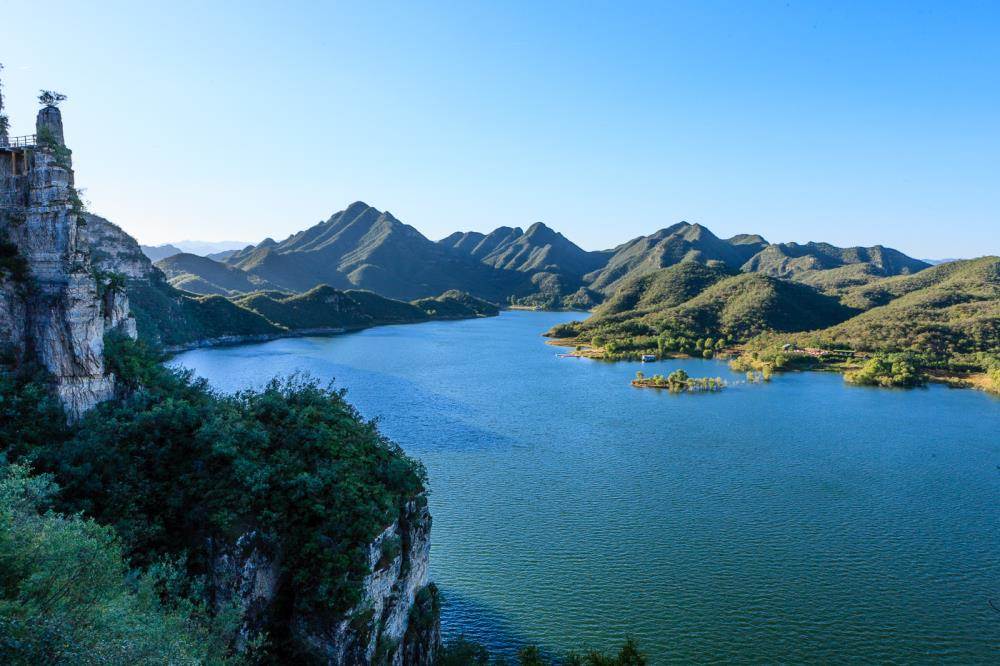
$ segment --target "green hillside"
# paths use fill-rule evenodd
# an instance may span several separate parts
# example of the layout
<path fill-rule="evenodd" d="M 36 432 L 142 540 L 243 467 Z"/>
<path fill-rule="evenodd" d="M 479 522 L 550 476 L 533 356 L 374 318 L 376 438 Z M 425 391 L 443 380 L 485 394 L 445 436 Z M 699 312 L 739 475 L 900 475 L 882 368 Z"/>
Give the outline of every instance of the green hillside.
<path fill-rule="evenodd" d="M 437 297 L 421 299 L 413 301 L 413 305 L 425 313 L 429 318 L 444 319 L 457 319 L 484 316 L 495 316 L 499 314 L 499 308 L 493 304 L 474 297 L 466 293 L 455 290 L 451 290 Z"/>
<path fill-rule="evenodd" d="M 854 313 L 835 298 L 805 285 L 757 274 L 732 274 L 730 270 L 719 266 L 711 267 L 692 262 L 684 262 L 629 281 L 590 318 L 574 325 L 555 327 L 548 335 L 559 338 L 576 338 L 577 342 L 604 346 L 609 343 L 617 351 L 663 351 L 661 339 L 682 340 L 693 343 L 711 337 L 714 346 L 720 339 L 727 343 L 742 342 L 766 331 L 801 331 L 828 326 L 845 320 Z"/>
<path fill-rule="evenodd" d="M 747 261 L 741 268 L 746 272 L 757 272 L 776 277 L 798 280 L 819 279 L 816 274 L 851 266 L 865 267 L 863 273 L 880 277 L 915 273 L 930 267 L 927 263 L 907 256 L 899 251 L 881 246 L 840 248 L 826 243 L 811 242 L 806 244 L 786 243 L 769 245 Z"/>
<path fill-rule="evenodd" d="M 861 264 L 840 267 L 832 271 L 860 271 L 871 280 L 851 287 L 846 279 L 833 295 L 806 284 L 755 273 L 730 274 L 726 269 L 691 263 L 682 263 L 630 281 L 583 322 L 555 327 L 548 335 L 602 348 L 604 357 L 617 358 L 646 353 L 662 354 L 676 351 L 707 356 L 724 347 L 743 344 L 755 360 L 766 359 L 770 367 L 783 367 L 797 352 L 806 366 L 821 363 L 849 370 L 871 355 L 895 355 L 887 360 L 872 360 L 872 368 L 949 369 L 960 373 L 1000 369 L 1000 258 L 987 257 L 938 265 L 911 275 L 879 278 Z M 820 356 L 785 349 L 836 350 L 835 354 Z"/>
<path fill-rule="evenodd" d="M 870 309 L 842 323 L 817 333 L 814 337 L 817 343 L 866 351 L 907 351 L 920 353 L 941 360 L 984 354 L 1000 355 L 1000 257 L 984 257 L 977 259 L 951 262 L 930 268 L 915 275 L 894 277 L 854 289 L 844 295 L 843 302 Z"/>
<path fill-rule="evenodd" d="M 758 237 L 742 236 L 731 242 L 718 238 L 702 225 L 681 222 L 646 236 L 639 237 L 615 248 L 605 266 L 585 276 L 585 280 L 590 288 L 611 295 L 629 280 L 686 261 L 691 262 L 720 264 L 736 269 L 758 250 L 764 241 Z"/>
<path fill-rule="evenodd" d="M 178 290 L 162 280 L 128 280 L 127 289 L 140 337 L 168 347 L 175 347 L 231 337 L 262 336 L 278 336 L 298 332 L 338 329 L 353 330 L 381 324 L 409 323 L 435 319 L 454 319 L 497 315 L 497 306 L 461 292 L 447 292 L 440 296 L 411 303 L 389 299 L 364 291 L 340 291 L 326 285 L 320 285 L 304 293 L 290 295 L 283 292 L 255 292 L 228 298 L 217 295 L 198 296 Z"/>
<path fill-rule="evenodd" d="M 199 294 L 216 294 L 223 295 L 276 288 L 264 280 L 228 265 L 204 257 L 186 253 L 179 253 L 158 261 L 155 265 L 163 271 L 171 285 L 179 289 Z"/>

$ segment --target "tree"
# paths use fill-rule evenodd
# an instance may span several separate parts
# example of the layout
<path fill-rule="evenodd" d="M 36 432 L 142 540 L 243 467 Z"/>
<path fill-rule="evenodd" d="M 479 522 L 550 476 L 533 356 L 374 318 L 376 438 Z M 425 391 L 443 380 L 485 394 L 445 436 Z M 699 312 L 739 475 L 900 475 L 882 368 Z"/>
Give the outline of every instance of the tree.
<path fill-rule="evenodd" d="M 467 640 L 463 635 L 443 645 L 436 662 L 437 666 L 487 666 L 490 662 L 490 656 L 488 650 L 480 644 Z"/>
<path fill-rule="evenodd" d="M 49 90 L 40 90 L 38 100 L 41 105 L 54 108 L 67 99 L 67 96 L 61 93 Z"/>
<path fill-rule="evenodd" d="M 129 572 L 115 531 L 78 515 L 65 516 L 49 510 L 57 488 L 48 476 L 31 476 L 27 467 L 20 465 L 0 466 L 0 576 L 0 653 L 7 664 L 56 663 L 214 664 L 224 662 L 228 644 L 227 631 L 214 631 L 203 608 L 169 598 L 169 580 L 176 571 L 165 564 L 144 572 Z"/>
<path fill-rule="evenodd" d="M 678 392 L 685 390 L 688 386 L 689 382 L 689 376 L 683 369 L 678 369 L 669 374 L 666 380 L 669 391 Z"/>
<path fill-rule="evenodd" d="M 7 134 L 9 127 L 9 120 L 4 112 L 4 101 L 2 81 L 0 79 L 0 139 L 3 139 L 6 143 Z M 0 63 L 0 72 L 2 72 L 4 67 L 2 63 Z"/>
<path fill-rule="evenodd" d="M 618 656 L 618 663 L 622 666 L 645 666 L 646 662 L 645 656 L 639 651 L 638 646 L 633 638 L 628 637 L 625 643 L 621 649 Z"/>
<path fill-rule="evenodd" d="M 518 654 L 519 661 L 521 666 L 545 666 L 545 662 L 543 661 L 539 650 L 537 646 L 526 646 L 519 651 Z"/>

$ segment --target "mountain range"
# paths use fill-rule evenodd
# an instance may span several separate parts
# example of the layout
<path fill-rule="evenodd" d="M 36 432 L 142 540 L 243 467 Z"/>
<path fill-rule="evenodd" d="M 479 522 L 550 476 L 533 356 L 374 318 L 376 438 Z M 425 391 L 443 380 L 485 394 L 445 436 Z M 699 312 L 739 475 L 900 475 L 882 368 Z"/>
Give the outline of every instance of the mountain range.
<path fill-rule="evenodd" d="M 196 293 L 230 295 L 263 288 L 302 292 L 322 283 L 341 289 L 366 289 L 388 297 L 410 300 L 457 289 L 494 302 L 536 306 L 590 308 L 609 297 L 630 280 L 676 264 L 690 262 L 723 267 L 732 272 L 756 273 L 826 288 L 846 288 L 878 278 L 918 272 L 931 265 L 884 246 L 840 248 L 826 243 L 770 243 L 758 234 L 742 234 L 723 240 L 702 225 L 680 222 L 604 251 L 587 251 L 539 221 L 524 229 L 504 226 L 487 233 L 474 231 L 456 232 L 435 243 L 393 215 L 357 201 L 330 218 L 278 242 L 269 238 L 210 263 L 182 254 L 158 263 L 174 286 Z"/>

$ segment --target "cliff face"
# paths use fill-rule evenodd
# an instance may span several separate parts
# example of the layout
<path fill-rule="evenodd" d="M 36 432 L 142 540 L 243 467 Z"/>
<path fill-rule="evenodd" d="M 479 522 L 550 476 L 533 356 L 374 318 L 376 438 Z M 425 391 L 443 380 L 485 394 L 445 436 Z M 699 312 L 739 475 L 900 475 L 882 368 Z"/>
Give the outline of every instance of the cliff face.
<path fill-rule="evenodd" d="M 96 272 L 74 182 L 69 152 L 64 145 L 61 117 L 57 108 L 47 107 L 40 110 L 37 123 L 38 145 L 30 148 L 0 148 L 0 234 L 12 253 L 11 261 L 15 268 L 4 272 L 0 286 L 0 300 L 4 314 L 0 316 L 0 343 L 16 362 L 37 361 L 52 375 L 55 391 L 72 419 L 113 394 L 114 378 L 105 372 L 103 353 L 103 333 L 117 327 L 134 336 L 134 329 L 123 289 L 111 279 Z"/>
<path fill-rule="evenodd" d="M 344 616 L 300 615 L 276 617 L 279 596 L 282 591 L 281 546 L 267 543 L 255 532 L 248 532 L 231 545 L 216 548 L 213 562 L 212 585 L 218 610 L 234 606 L 244 619 L 237 647 L 243 648 L 254 634 L 274 622 L 287 626 L 294 644 L 317 663 L 342 665 L 355 664 L 382 664 L 394 666 L 428 666 L 433 663 L 440 643 L 440 631 L 436 593 L 427 583 L 429 558 L 431 519 L 424 497 L 407 502 L 394 521 L 367 546 L 371 573 L 362 581 L 362 601 Z"/>
<path fill-rule="evenodd" d="M 133 280 L 148 280 L 161 279 L 159 273 L 142 251 L 137 241 L 116 225 L 106 219 L 90 213 L 85 213 L 83 217 L 85 224 L 84 228 L 87 241 L 91 249 L 91 262 L 100 272 L 117 274 Z"/>

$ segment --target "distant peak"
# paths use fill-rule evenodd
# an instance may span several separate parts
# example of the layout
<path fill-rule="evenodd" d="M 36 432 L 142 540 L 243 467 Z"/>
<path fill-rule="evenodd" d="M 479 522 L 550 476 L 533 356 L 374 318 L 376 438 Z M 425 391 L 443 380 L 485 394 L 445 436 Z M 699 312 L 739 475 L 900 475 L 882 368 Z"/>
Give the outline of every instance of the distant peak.
<path fill-rule="evenodd" d="M 556 232 L 542 222 L 536 222 L 530 226 L 525 233 L 525 236 L 536 238 L 553 238 L 558 235 Z"/>
<path fill-rule="evenodd" d="M 681 221 L 660 230 L 653 235 L 665 236 L 680 232 L 685 230 L 692 226 L 687 221 Z"/>

